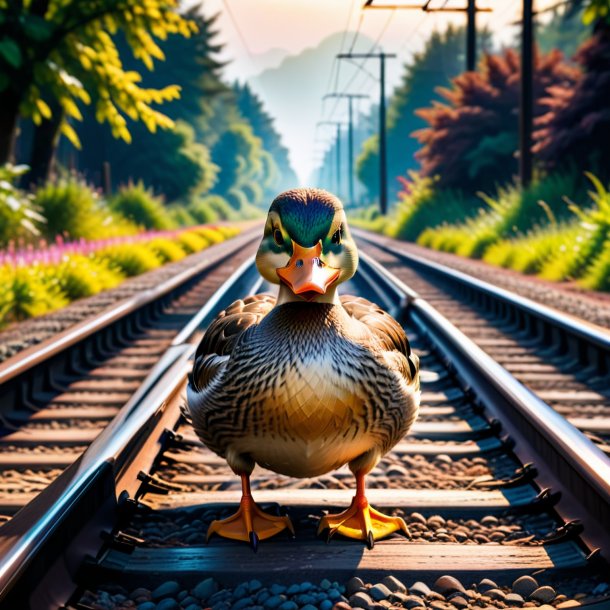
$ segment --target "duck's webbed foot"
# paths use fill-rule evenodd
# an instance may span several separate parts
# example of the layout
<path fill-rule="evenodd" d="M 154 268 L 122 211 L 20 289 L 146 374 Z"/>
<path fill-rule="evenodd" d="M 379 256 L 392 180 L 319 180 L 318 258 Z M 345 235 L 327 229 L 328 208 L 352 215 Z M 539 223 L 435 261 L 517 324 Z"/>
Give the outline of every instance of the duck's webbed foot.
<path fill-rule="evenodd" d="M 375 540 L 381 539 L 397 531 L 402 531 L 406 536 L 410 535 L 407 525 L 401 517 L 393 517 L 380 512 L 370 506 L 364 492 L 364 474 L 357 473 L 357 491 L 349 508 L 341 513 L 322 517 L 318 529 L 318 535 L 328 529 L 328 540 L 337 533 L 350 538 L 366 541 L 368 548 L 373 548 Z"/>
<path fill-rule="evenodd" d="M 289 516 L 277 516 L 266 513 L 255 503 L 250 492 L 249 479 L 248 475 L 241 475 L 243 492 L 238 511 L 233 515 L 225 519 L 213 521 L 208 528 L 207 535 L 207 541 L 214 534 L 231 539 L 249 542 L 255 552 L 258 547 L 258 541 L 272 537 L 287 528 L 294 536 L 294 529 Z"/>

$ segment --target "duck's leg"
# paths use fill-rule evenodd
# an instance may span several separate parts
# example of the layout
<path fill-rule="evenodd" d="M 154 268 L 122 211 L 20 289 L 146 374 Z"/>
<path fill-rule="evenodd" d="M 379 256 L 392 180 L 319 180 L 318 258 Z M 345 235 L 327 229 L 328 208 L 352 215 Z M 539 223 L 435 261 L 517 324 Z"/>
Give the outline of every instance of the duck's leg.
<path fill-rule="evenodd" d="M 333 515 L 327 515 L 321 519 L 318 530 L 318 534 L 328 529 L 328 540 L 336 533 L 352 538 L 366 541 L 369 548 L 373 548 L 375 540 L 381 539 L 397 531 L 401 531 L 408 536 L 409 531 L 405 522 L 402 518 L 385 515 L 370 506 L 365 494 L 365 480 L 366 472 L 360 471 L 355 473 L 357 486 L 355 495 L 349 508 L 341 513 Z"/>
<path fill-rule="evenodd" d="M 242 496 L 238 510 L 234 515 L 222 520 L 216 520 L 211 523 L 207 532 L 207 541 L 214 533 L 227 538 L 249 542 L 255 552 L 257 549 L 259 540 L 269 538 L 287 528 L 294 536 L 294 528 L 288 516 L 276 516 L 263 512 L 254 501 L 251 493 L 249 474 L 241 474 L 242 490 Z"/>

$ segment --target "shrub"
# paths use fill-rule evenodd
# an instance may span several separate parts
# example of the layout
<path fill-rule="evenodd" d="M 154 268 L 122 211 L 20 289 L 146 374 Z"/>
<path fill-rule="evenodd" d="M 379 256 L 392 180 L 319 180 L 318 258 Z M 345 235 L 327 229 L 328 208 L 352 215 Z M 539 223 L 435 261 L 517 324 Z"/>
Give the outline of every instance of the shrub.
<path fill-rule="evenodd" d="M 118 192 L 110 201 L 111 208 L 125 218 L 137 225 L 144 228 L 161 230 L 173 228 L 173 224 L 161 200 L 158 198 L 141 183 L 122 187 Z"/>
<path fill-rule="evenodd" d="M 45 222 L 45 218 L 40 215 L 32 204 L 32 197 L 19 189 L 14 184 L 18 178 L 28 171 L 28 167 L 24 165 L 14 166 L 10 164 L 0 167 L 0 244 L 5 246 L 9 241 L 21 238 L 26 238 L 40 234 L 39 225 Z"/>
<path fill-rule="evenodd" d="M 112 216 L 108 210 L 104 208 L 103 202 L 95 191 L 90 188 L 82 181 L 72 177 L 61 179 L 55 183 L 49 183 L 37 190 L 34 196 L 34 203 L 46 220 L 45 224 L 41 227 L 44 235 L 49 239 L 53 239 L 58 235 L 67 235 L 71 238 L 80 238 L 91 239 L 105 236 L 110 233 L 109 228 L 113 220 Z"/>
<path fill-rule="evenodd" d="M 184 250 L 173 240 L 162 238 L 156 238 L 145 245 L 150 248 L 163 263 L 179 261 L 186 256 L 185 250 Z"/>
<path fill-rule="evenodd" d="M 167 207 L 167 212 L 172 224 L 179 227 L 189 227 L 198 224 L 198 222 L 186 207 L 180 204 L 174 204 Z"/>
<path fill-rule="evenodd" d="M 66 305 L 68 301 L 62 293 L 57 282 L 45 276 L 43 268 L 39 266 L 25 267 L 10 267 L 5 265 L 0 268 L 0 325 L 15 321 L 19 321 L 31 317 L 41 315 Z"/>
<path fill-rule="evenodd" d="M 457 222 L 472 214 L 479 206 L 476 201 L 457 190 L 440 190 L 435 188 L 435 180 L 430 178 L 421 178 L 414 173 L 410 173 L 411 182 L 403 181 L 407 189 L 399 194 L 400 200 L 396 207 L 395 220 L 387 228 L 387 232 L 390 236 L 411 241 L 415 241 L 425 229 L 436 226 L 443 222 Z"/>
<path fill-rule="evenodd" d="M 195 229 L 192 231 L 209 243 L 207 244 L 215 244 L 224 241 L 225 237 L 221 231 L 220 227 L 210 228 L 212 227 L 200 227 Z"/>
<path fill-rule="evenodd" d="M 123 244 L 109 247 L 99 251 L 96 254 L 96 259 L 106 262 L 111 269 L 118 269 L 128 277 L 138 275 L 151 270 L 161 265 L 161 261 L 154 252 L 153 250 L 142 244 Z"/>
<path fill-rule="evenodd" d="M 214 221 L 218 219 L 217 213 L 203 200 L 199 200 L 191 203 L 188 208 L 189 212 L 196 221 L 194 224 L 206 224 Z"/>
<path fill-rule="evenodd" d="M 582 285 L 588 288 L 596 290 L 610 291 L 610 239 L 605 241 L 600 253 L 586 272 L 581 282 Z"/>
<path fill-rule="evenodd" d="M 239 216 L 231 207 L 226 199 L 218 195 L 209 195 L 202 198 L 200 201 L 208 206 L 216 214 L 218 219 L 223 220 L 236 220 Z"/>
<path fill-rule="evenodd" d="M 70 255 L 65 261 L 53 268 L 48 270 L 47 276 L 56 278 L 59 289 L 70 300 L 74 300 L 92 295 L 116 286 L 124 280 L 123 274 L 118 269 L 109 267 L 107 263 L 97 259 L 80 255 Z"/>
<path fill-rule="evenodd" d="M 210 243 L 206 238 L 193 231 L 188 231 L 177 236 L 177 242 L 182 249 L 189 254 L 197 252 L 207 247 Z"/>

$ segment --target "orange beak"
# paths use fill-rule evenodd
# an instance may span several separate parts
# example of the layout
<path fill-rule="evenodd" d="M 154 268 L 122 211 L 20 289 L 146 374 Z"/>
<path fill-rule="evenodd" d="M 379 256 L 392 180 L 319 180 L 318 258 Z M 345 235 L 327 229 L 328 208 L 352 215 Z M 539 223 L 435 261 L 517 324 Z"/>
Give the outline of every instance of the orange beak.
<path fill-rule="evenodd" d="M 322 250 L 321 242 L 310 248 L 303 247 L 293 241 L 293 254 L 286 266 L 276 270 L 280 280 L 289 286 L 295 295 L 298 295 L 310 302 L 316 295 L 325 293 L 327 289 L 338 277 L 340 273 L 340 269 L 329 267 L 320 258 Z"/>

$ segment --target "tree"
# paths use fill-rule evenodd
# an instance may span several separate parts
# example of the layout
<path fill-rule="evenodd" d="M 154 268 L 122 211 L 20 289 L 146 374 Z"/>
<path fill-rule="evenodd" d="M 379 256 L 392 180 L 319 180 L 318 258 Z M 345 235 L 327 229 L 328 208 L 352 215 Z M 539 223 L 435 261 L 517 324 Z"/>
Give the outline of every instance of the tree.
<path fill-rule="evenodd" d="M 405 65 L 401 84 L 394 92 L 389 102 L 387 120 L 387 147 L 389 190 L 390 201 L 395 199 L 400 189 L 398 177 L 417 167 L 415 156 L 419 145 L 411 136 L 412 131 L 425 127 L 425 121 L 416 114 L 416 110 L 429 104 L 435 99 L 440 99 L 436 88 L 449 84 L 450 80 L 462 72 L 464 63 L 464 40 L 466 35 L 465 28 L 457 28 L 451 25 L 443 32 L 434 31 L 427 41 L 422 51 L 414 55 L 411 63 Z M 378 136 L 374 135 L 364 145 L 358 161 L 359 172 L 358 176 L 372 194 L 377 195 L 379 176 L 375 175 L 374 168 L 379 166 L 378 153 Z M 478 37 L 480 49 L 488 48 L 490 41 L 489 31 L 481 31 Z"/>
<path fill-rule="evenodd" d="M 266 196 L 274 196 L 278 190 L 293 188 L 297 183 L 297 178 L 289 160 L 288 149 L 282 144 L 280 136 L 274 126 L 274 120 L 265 109 L 262 101 L 251 89 L 248 84 L 235 83 L 233 87 L 236 105 L 242 117 L 250 124 L 255 135 L 260 138 L 264 148 L 271 156 L 275 164 L 276 174 L 276 181 L 268 181 L 273 172 L 271 166 L 266 174 L 268 183 Z"/>
<path fill-rule="evenodd" d="M 58 124 L 63 134 L 79 147 L 79 139 L 67 118 L 82 119 L 80 104 L 89 105 L 94 98 L 97 121 L 108 123 L 115 137 L 130 141 L 126 117 L 143 122 L 149 130 L 172 127 L 172 121 L 153 107 L 179 96 L 179 87 L 169 85 L 157 90 L 140 87 L 141 77 L 137 71 L 125 71 L 113 35 L 121 30 L 135 58 L 152 70 L 154 60 L 163 60 L 163 54 L 155 39 L 162 40 L 172 33 L 188 37 L 197 27 L 174 11 L 179 0 L 93 0 L 85 2 L 76 0 L 15 2 L 0 0 L 0 107 L 0 163 L 6 162 L 10 157 L 19 115 L 31 118 L 37 125 L 62 115 Z"/>
<path fill-rule="evenodd" d="M 520 61 L 517 52 L 509 49 L 503 55 L 485 55 L 478 72 L 465 72 L 453 80 L 452 87 L 437 89 L 447 103 L 436 102 L 430 107 L 418 110 L 417 113 L 429 126 L 414 133 L 423 148 L 415 155 L 421 164 L 421 176 L 439 176 L 439 188 L 460 188 L 467 192 L 492 189 L 511 180 L 517 172 L 518 115 L 520 78 Z M 564 62 L 562 54 L 557 50 L 545 55 L 537 54 L 535 62 L 534 90 L 535 102 L 534 115 L 539 116 L 545 111 L 540 99 L 548 88 L 561 83 L 569 86 L 578 79 L 578 70 Z"/>
<path fill-rule="evenodd" d="M 595 23 L 593 36 L 580 46 L 575 58 L 583 70 L 582 76 L 574 83 L 559 83 L 548 90 L 548 95 L 542 102 L 547 112 L 536 120 L 537 130 L 535 134 L 537 141 L 534 151 L 548 169 L 555 169 L 568 163 L 587 169 L 592 168 L 605 179 L 610 177 L 610 108 L 608 102 L 610 98 L 610 8 L 607 2 L 591 1 L 586 3 L 584 18 Z"/>

